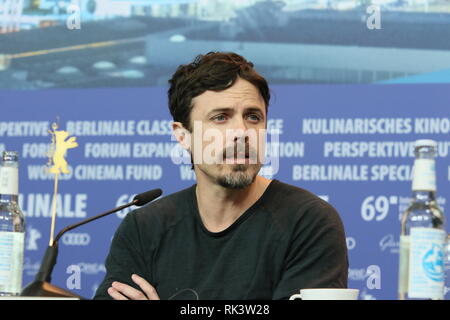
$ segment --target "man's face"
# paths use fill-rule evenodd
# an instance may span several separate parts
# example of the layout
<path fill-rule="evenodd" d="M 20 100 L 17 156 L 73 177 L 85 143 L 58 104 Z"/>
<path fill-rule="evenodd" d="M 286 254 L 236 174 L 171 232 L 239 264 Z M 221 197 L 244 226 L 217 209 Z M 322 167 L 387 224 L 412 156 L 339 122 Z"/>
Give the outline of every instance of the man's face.
<path fill-rule="evenodd" d="M 196 168 L 213 181 L 224 187 L 236 189 L 245 188 L 253 182 L 262 165 L 264 151 L 266 120 L 266 109 L 264 100 L 256 87 L 249 82 L 238 77 L 233 86 L 223 91 L 207 91 L 193 99 L 193 108 L 191 112 L 191 150 Z"/>

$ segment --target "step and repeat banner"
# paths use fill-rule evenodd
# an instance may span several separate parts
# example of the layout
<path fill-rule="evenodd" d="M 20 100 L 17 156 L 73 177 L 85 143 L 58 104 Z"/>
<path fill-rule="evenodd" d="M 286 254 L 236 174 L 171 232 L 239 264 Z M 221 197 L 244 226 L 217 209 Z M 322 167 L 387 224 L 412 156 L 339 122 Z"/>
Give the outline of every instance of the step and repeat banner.
<path fill-rule="evenodd" d="M 167 104 L 167 81 L 178 65 L 192 61 L 197 54 L 213 51 L 235 51 L 253 62 L 256 69 L 268 79 L 272 92 L 268 115 L 267 155 L 270 160 L 261 170 L 261 175 L 310 190 L 334 206 L 344 222 L 349 256 L 349 287 L 361 289 L 360 299 L 397 299 L 400 217 L 410 202 L 415 139 L 433 139 L 437 141 L 437 201 L 445 213 L 450 195 L 450 44 L 442 41 L 450 36 L 450 3 L 446 0 L 427 3 L 388 1 L 376 4 L 347 1 L 138 1 L 110 1 L 49 2 L 43 1 L 24 2 L 19 16 L 14 19 L 4 10 L 0 38 L 0 150 L 18 150 L 20 158 L 20 205 L 26 217 L 26 234 L 23 284 L 31 283 L 39 268 L 41 259 L 49 241 L 54 179 L 47 171 L 53 122 L 76 138 L 79 147 L 67 150 L 68 174 L 61 175 L 58 188 L 56 232 L 69 225 L 131 201 L 135 194 L 160 187 L 164 196 L 195 184 L 195 176 L 188 161 L 179 158 L 180 149 L 171 132 L 171 118 Z M 83 226 L 64 235 L 59 242 L 59 256 L 51 282 L 90 299 L 105 275 L 104 263 L 115 231 L 130 208 Z"/>

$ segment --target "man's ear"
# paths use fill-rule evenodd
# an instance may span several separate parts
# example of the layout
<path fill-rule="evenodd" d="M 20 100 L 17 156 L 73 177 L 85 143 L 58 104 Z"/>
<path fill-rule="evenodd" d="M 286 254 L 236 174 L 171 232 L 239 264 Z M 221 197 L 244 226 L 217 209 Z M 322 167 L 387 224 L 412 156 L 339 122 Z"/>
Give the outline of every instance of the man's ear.
<path fill-rule="evenodd" d="M 185 150 L 190 151 L 191 149 L 191 133 L 185 128 L 181 122 L 174 122 L 173 121 L 172 126 L 173 133 L 176 139 Z"/>

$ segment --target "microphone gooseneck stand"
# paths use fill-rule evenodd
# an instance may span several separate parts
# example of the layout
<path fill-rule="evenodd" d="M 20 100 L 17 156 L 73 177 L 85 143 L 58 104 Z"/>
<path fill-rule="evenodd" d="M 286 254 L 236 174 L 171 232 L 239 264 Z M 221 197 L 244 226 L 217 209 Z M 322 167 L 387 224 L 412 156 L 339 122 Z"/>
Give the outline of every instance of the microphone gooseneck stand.
<path fill-rule="evenodd" d="M 138 206 L 142 206 L 162 195 L 161 189 L 154 189 L 135 196 L 131 202 L 101 214 L 69 226 L 61 230 L 57 235 L 51 245 L 48 246 L 43 257 L 40 268 L 33 282 L 32 282 L 23 289 L 20 296 L 37 297 L 71 297 L 81 299 L 87 299 L 67 290 L 51 284 L 51 276 L 54 266 L 56 265 L 58 253 L 58 241 L 62 236 L 65 233 L 80 226 L 126 208 L 134 205 Z"/>

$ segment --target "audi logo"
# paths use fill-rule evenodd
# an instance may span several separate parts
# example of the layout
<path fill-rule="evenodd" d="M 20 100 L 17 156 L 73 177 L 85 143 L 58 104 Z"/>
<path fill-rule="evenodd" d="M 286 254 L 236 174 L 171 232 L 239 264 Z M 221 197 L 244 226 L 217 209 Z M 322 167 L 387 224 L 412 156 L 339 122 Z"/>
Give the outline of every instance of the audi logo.
<path fill-rule="evenodd" d="M 64 235 L 61 237 L 63 244 L 70 246 L 85 246 L 89 245 L 90 241 L 90 235 L 87 233 L 68 233 Z"/>

